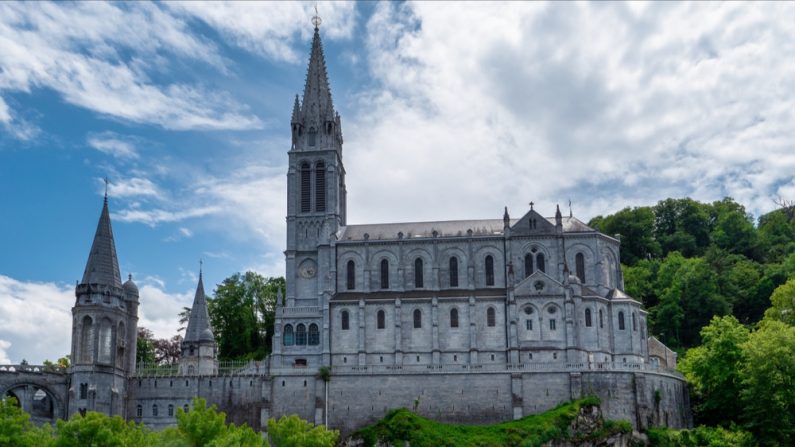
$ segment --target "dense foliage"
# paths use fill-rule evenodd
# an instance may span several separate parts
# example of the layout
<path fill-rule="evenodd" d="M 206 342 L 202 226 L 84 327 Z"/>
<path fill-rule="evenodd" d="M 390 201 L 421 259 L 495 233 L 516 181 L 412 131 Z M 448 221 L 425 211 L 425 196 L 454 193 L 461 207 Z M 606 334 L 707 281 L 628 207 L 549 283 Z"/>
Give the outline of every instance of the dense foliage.
<path fill-rule="evenodd" d="M 208 299 L 208 310 L 215 333 L 220 358 L 225 360 L 238 359 L 261 359 L 270 353 L 275 321 L 275 313 L 277 293 L 286 287 L 284 278 L 266 278 L 254 272 L 249 271 L 244 274 L 237 273 L 227 278 L 217 286 L 212 299 Z"/>
<path fill-rule="evenodd" d="M 617 422 L 605 421 L 600 431 L 586 436 L 581 433 L 572 433 L 570 427 L 582 406 L 599 405 L 599 399 L 591 397 L 561 405 L 549 411 L 536 415 L 527 416 L 518 420 L 491 425 L 468 425 L 439 423 L 420 416 L 406 409 L 393 410 L 377 423 L 357 431 L 353 436 L 363 440 L 365 446 L 373 446 L 380 442 L 389 442 L 393 445 L 402 445 L 406 440 L 411 446 L 422 447 L 430 447 L 453 446 L 457 447 L 478 446 L 520 446 L 525 447 L 540 446 L 552 440 L 564 440 L 579 443 L 617 433 L 627 433 L 631 431 L 631 425 L 627 422 Z"/>
<path fill-rule="evenodd" d="M 182 335 L 176 335 L 169 339 L 155 339 L 153 332 L 144 327 L 139 327 L 137 332 L 136 361 L 138 365 L 145 364 L 174 365 L 178 362 L 181 351 Z"/>
<path fill-rule="evenodd" d="M 675 430 L 664 428 L 653 428 L 648 431 L 649 445 L 651 447 L 751 447 L 756 445 L 752 435 L 748 432 L 732 427 L 730 430 L 722 427 L 710 427 L 701 426 L 688 430 Z"/>
<path fill-rule="evenodd" d="M 702 203 L 686 198 L 664 200 L 651 207 L 627 208 L 611 215 L 594 217 L 589 224 L 603 233 L 620 237 L 625 287 L 628 294 L 642 301 L 649 312 L 651 333 L 673 348 L 680 349 L 696 346 L 701 342 L 700 331 L 714 315 L 734 315 L 742 324 L 752 324 L 761 320 L 770 304 L 773 291 L 795 275 L 795 211 L 789 206 L 759 217 L 757 227 L 743 206 L 728 198 L 711 203 Z"/>
<path fill-rule="evenodd" d="M 75 415 L 69 421 L 58 420 L 54 428 L 48 425 L 36 426 L 30 422 L 28 414 L 21 410 L 12 398 L 0 400 L 0 447 L 149 447 L 154 446 L 177 447 L 264 447 L 270 445 L 261 434 L 244 425 L 225 424 L 225 413 L 217 411 L 215 406 L 208 407 L 203 399 L 195 399 L 191 410 L 187 412 L 178 407 L 176 412 L 177 426 L 158 432 L 153 431 L 140 424 L 125 421 L 119 416 L 110 417 L 94 412 L 88 412 L 85 416 Z M 273 433 L 273 445 L 277 447 L 333 447 L 339 435 L 337 431 L 328 431 L 323 427 L 315 427 L 295 416 L 282 418 L 278 421 L 270 420 L 268 426 Z"/>

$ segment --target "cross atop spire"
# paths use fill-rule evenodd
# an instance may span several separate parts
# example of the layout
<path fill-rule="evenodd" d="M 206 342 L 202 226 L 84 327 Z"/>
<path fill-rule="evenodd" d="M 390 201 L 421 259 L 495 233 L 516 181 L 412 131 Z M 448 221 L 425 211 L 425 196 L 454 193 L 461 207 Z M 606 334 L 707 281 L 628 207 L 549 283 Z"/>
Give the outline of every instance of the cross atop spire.
<path fill-rule="evenodd" d="M 314 25 L 314 29 L 317 31 L 319 27 L 322 22 L 322 20 L 318 13 L 317 4 L 314 5 L 315 14 L 312 18 L 312 24 Z"/>
<path fill-rule="evenodd" d="M 115 246 L 108 206 L 107 193 L 106 193 L 100 217 L 81 284 L 96 284 L 119 287 L 122 286 L 119 266 Z"/>
<path fill-rule="evenodd" d="M 110 182 L 107 176 L 106 175 L 103 179 L 105 185 L 104 196 L 105 201 L 107 201 L 108 197 L 108 186 Z"/>
<path fill-rule="evenodd" d="M 200 261 L 200 273 L 195 296 L 193 302 L 185 336 L 184 341 L 187 342 L 215 341 L 208 313 L 202 275 L 202 261 Z"/>

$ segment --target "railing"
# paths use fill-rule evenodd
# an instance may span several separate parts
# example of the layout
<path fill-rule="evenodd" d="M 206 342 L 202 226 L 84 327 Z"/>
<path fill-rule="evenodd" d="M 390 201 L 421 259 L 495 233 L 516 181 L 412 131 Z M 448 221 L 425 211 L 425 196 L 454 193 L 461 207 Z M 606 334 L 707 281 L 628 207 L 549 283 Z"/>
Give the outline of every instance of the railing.
<path fill-rule="evenodd" d="M 246 360 L 226 361 L 222 361 L 218 362 L 218 373 L 212 375 L 263 375 L 268 374 L 267 359 L 260 361 Z M 145 363 L 143 364 L 138 364 L 135 372 L 135 376 L 142 377 L 162 377 L 175 376 L 179 375 L 179 364 L 157 364 Z"/>
<path fill-rule="evenodd" d="M 37 365 L 18 364 L 14 365 L 0 365 L 0 372 L 18 372 L 41 373 L 59 373 L 61 374 L 66 372 L 66 368 L 56 364 L 48 365 Z"/>
<path fill-rule="evenodd" d="M 276 311 L 281 315 L 314 315 L 319 314 L 321 310 L 319 306 L 299 306 L 295 307 L 279 307 Z"/>
<path fill-rule="evenodd" d="M 504 364 L 447 364 L 425 365 L 385 365 L 333 366 L 332 373 L 343 374 L 347 373 L 358 374 L 404 374 L 433 373 L 478 372 L 506 372 L 529 371 L 543 371 L 554 372 L 558 371 L 573 372 L 606 371 L 647 371 L 663 373 L 682 377 L 680 372 L 645 363 L 632 363 L 612 362 L 590 363 L 530 362 L 532 363 Z"/>

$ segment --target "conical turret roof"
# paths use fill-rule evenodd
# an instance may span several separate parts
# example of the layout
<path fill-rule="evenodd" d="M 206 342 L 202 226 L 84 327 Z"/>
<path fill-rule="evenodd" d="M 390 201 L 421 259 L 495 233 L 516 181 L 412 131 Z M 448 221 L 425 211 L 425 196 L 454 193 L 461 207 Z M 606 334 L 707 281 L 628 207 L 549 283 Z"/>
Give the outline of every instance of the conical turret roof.
<path fill-rule="evenodd" d="M 106 194 L 104 201 L 103 207 L 86 266 L 82 280 L 82 284 L 97 284 L 122 288 L 120 272 L 115 246 L 108 206 L 108 200 Z"/>
<path fill-rule="evenodd" d="M 184 342 L 203 342 L 207 341 L 211 342 L 215 341 L 209 317 L 203 283 L 202 274 L 200 270 L 199 280 L 186 331 Z"/>

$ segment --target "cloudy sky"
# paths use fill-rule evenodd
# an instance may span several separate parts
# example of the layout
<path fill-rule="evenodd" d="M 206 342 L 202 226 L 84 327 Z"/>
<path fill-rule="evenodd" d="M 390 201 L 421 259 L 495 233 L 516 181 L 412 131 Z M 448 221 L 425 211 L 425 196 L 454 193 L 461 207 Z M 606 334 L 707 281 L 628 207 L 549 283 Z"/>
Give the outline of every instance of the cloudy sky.
<path fill-rule="evenodd" d="M 732 195 L 756 216 L 773 208 L 775 197 L 795 198 L 795 26 L 795 7 L 788 4 L 597 3 L 585 4 L 319 3 L 321 29 L 335 104 L 343 119 L 350 223 L 501 217 L 503 205 L 518 217 L 533 200 L 546 215 L 571 198 L 574 214 L 583 219 L 674 196 L 713 200 Z M 141 323 L 163 338 L 176 333 L 176 313 L 193 298 L 199 258 L 204 260 L 207 289 L 234 272 L 252 269 L 269 276 L 283 275 L 286 154 L 293 96 L 302 91 L 311 37 L 312 3 L 4 3 L 0 3 L 0 306 L 0 363 L 52 359 L 68 353 L 74 282 L 81 277 L 101 207 L 104 176 L 110 177 L 110 203 L 121 271 L 133 275 L 142 290 Z"/>

